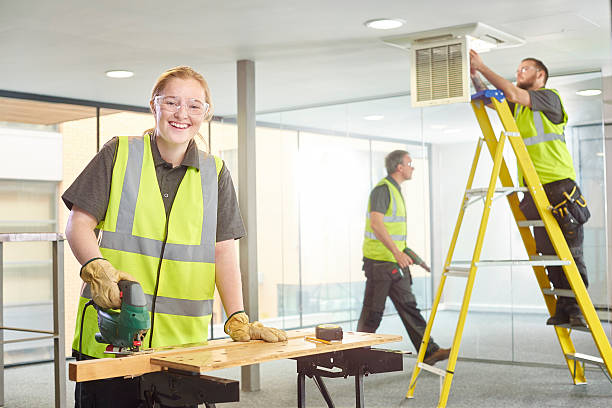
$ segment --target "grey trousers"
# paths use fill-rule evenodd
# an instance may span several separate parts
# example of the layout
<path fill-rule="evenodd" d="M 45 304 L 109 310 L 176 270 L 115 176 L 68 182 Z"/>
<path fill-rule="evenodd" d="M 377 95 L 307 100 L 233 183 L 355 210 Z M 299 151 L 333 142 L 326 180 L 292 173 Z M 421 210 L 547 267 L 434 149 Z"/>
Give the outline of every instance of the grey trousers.
<path fill-rule="evenodd" d="M 417 351 L 420 349 L 427 324 L 417 306 L 416 299 L 411 289 L 412 284 L 409 270 L 405 267 L 405 273 L 401 272 L 396 263 L 365 260 L 364 265 L 364 271 L 367 278 L 361 315 L 357 327 L 357 331 L 374 333 L 380 325 L 388 295 L 390 297 L 399 315 L 411 341 Z M 425 357 L 438 350 L 439 346 L 430 337 Z"/>
<path fill-rule="evenodd" d="M 584 262 L 583 252 L 584 227 L 581 225 L 569 232 L 562 232 L 574 259 L 578 270 L 586 287 L 589 285 L 586 266 Z M 577 185 L 572 179 L 564 179 L 542 185 L 551 205 L 554 206 L 564 200 L 563 192 L 570 192 Z M 544 227 L 534 227 L 534 236 L 536 244 L 536 250 L 543 255 L 556 255 L 554 248 Z M 571 288 L 563 270 L 561 266 L 546 266 L 549 279 L 556 289 L 569 289 Z M 580 314 L 580 311 L 575 298 L 563 297 L 559 297 L 557 303 L 557 308 L 556 313 L 560 313 L 568 315 Z M 534 220 L 541 219 L 532 197 L 529 193 L 525 193 L 524 199 L 520 202 L 520 209 L 528 220 Z"/>

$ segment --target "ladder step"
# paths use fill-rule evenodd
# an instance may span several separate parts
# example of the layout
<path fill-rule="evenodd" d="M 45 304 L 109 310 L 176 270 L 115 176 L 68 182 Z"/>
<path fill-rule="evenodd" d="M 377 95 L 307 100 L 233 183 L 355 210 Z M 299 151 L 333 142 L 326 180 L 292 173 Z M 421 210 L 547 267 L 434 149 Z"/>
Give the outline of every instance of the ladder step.
<path fill-rule="evenodd" d="M 528 187 L 501 187 L 495 189 L 494 192 L 498 194 L 508 195 L 517 192 L 528 192 Z M 466 196 L 485 196 L 488 192 L 488 188 L 475 188 L 466 190 Z"/>
<path fill-rule="evenodd" d="M 582 361 L 582 362 L 591 364 L 596 365 L 600 367 L 605 367 L 605 364 L 603 359 L 595 356 L 592 356 L 580 353 L 568 353 L 565 355 L 567 359 L 578 361 Z"/>
<path fill-rule="evenodd" d="M 577 331 L 590 332 L 590 329 L 587 327 L 573 327 L 568 324 L 563 324 L 555 326 L 557 327 L 561 327 L 572 330 L 573 331 Z"/>
<path fill-rule="evenodd" d="M 426 371 L 430 372 L 439 376 L 443 378 L 446 376 L 446 371 L 436 367 L 426 364 L 422 362 L 418 362 L 418 367 Z"/>
<path fill-rule="evenodd" d="M 567 260 L 560 260 L 557 256 L 551 255 L 531 255 L 530 259 L 520 260 L 482 260 L 476 263 L 477 267 L 513 266 L 556 266 L 569 265 L 571 262 Z M 464 265 L 468 265 L 467 270 L 472 261 L 463 260 L 458 261 L 454 261 L 450 266 L 451 269 L 455 269 L 460 268 Z"/>
<path fill-rule="evenodd" d="M 523 221 L 518 221 L 518 226 L 521 227 L 543 227 L 545 226 L 543 221 L 541 220 L 527 220 Z"/>
<path fill-rule="evenodd" d="M 573 291 L 569 289 L 543 289 L 542 292 L 546 295 L 555 295 L 558 297 L 568 297 L 575 298 L 575 295 Z"/>
<path fill-rule="evenodd" d="M 465 267 L 453 265 L 450 265 L 445 271 L 443 274 L 447 276 L 463 277 L 467 277 L 469 276 L 469 272 L 471 268 L 469 266 Z"/>

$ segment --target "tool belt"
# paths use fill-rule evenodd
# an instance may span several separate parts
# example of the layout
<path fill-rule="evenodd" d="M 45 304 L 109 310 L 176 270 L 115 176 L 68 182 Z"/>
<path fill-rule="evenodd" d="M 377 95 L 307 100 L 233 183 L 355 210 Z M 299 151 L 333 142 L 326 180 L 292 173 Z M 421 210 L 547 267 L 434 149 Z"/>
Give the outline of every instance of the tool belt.
<path fill-rule="evenodd" d="M 574 186 L 571 192 L 563 192 L 564 200 L 554 206 L 551 211 L 557 220 L 562 231 L 565 232 L 571 232 L 581 225 L 585 224 L 591 216 L 584 197 L 577 186 Z"/>

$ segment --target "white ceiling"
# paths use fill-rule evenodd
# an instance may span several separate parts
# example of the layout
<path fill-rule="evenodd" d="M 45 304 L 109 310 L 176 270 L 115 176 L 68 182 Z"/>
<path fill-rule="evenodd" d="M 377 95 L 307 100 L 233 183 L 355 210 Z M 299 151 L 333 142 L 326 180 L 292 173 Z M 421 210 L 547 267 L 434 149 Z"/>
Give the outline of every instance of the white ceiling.
<path fill-rule="evenodd" d="M 240 0 L 124 1 L 0 0 L 0 89 L 147 107 L 151 86 L 164 69 L 178 65 L 190 65 L 204 74 L 210 84 L 217 116 L 234 115 L 236 108 L 235 66 L 238 59 L 253 59 L 256 63 L 257 110 L 263 112 L 286 108 L 409 92 L 409 62 L 407 53 L 381 43 L 381 37 L 479 21 L 526 39 L 525 46 L 484 54 L 485 62 L 508 78 L 513 77 L 518 61 L 524 56 L 535 56 L 545 61 L 553 75 L 607 69 L 610 63 L 610 13 L 608 0 L 569 1 L 565 0 L 463 1 L 351 0 Z M 364 21 L 381 17 L 402 18 L 407 25 L 395 30 L 377 31 L 362 26 Z M 127 69 L 135 72 L 134 78 L 119 80 L 106 78 L 103 73 L 110 69 Z"/>

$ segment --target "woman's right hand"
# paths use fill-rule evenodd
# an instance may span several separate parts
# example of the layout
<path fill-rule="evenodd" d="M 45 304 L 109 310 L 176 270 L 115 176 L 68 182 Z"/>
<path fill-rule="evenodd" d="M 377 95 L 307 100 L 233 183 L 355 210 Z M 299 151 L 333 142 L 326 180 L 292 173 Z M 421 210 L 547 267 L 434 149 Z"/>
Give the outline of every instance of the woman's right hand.
<path fill-rule="evenodd" d="M 90 283 L 92 299 L 97 306 L 106 309 L 117 309 L 121 307 L 121 297 L 118 282 L 122 280 L 137 281 L 132 276 L 122 271 L 115 269 L 109 261 L 103 258 L 93 258 L 83 265 L 81 269 L 81 277 L 85 282 Z"/>

